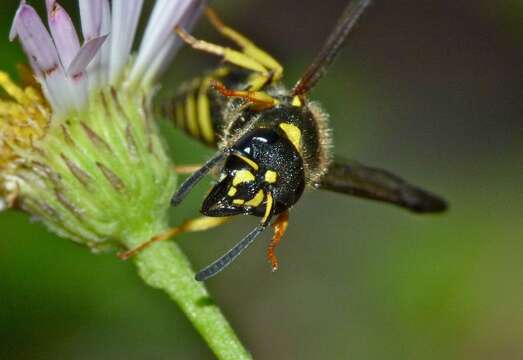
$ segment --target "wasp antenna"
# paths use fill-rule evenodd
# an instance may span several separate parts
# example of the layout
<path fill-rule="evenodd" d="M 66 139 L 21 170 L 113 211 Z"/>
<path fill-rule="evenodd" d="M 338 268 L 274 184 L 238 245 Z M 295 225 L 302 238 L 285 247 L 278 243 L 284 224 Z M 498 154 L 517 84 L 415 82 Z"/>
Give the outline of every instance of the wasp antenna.
<path fill-rule="evenodd" d="M 270 222 L 274 213 L 274 200 L 271 193 L 268 191 L 266 201 L 266 208 L 265 213 L 260 224 L 252 230 L 231 249 L 221 257 L 196 274 L 195 279 L 198 281 L 204 281 L 216 275 L 232 263 L 247 247 L 251 245 L 261 232 L 266 229 Z"/>
<path fill-rule="evenodd" d="M 184 181 L 180 187 L 177 191 L 173 196 L 170 203 L 174 206 L 176 206 L 180 204 L 195 185 L 213 168 L 229 153 L 226 151 L 219 151 L 200 168 Z"/>
<path fill-rule="evenodd" d="M 266 227 L 262 225 L 258 225 L 241 240 L 237 244 L 221 257 L 212 263 L 196 274 L 195 279 L 198 281 L 204 281 L 214 276 L 220 272 L 232 263 L 248 246 L 252 244 L 257 237 Z"/>
<path fill-rule="evenodd" d="M 354 27 L 366 8 L 368 7 L 371 2 L 370 0 L 353 0 L 345 8 L 334 29 L 331 33 L 323 47 L 315 59 L 307 69 L 293 89 L 293 96 L 298 95 L 303 95 L 307 93 L 315 86 L 318 81 L 325 73 L 330 64 L 332 63 L 348 35 Z"/>

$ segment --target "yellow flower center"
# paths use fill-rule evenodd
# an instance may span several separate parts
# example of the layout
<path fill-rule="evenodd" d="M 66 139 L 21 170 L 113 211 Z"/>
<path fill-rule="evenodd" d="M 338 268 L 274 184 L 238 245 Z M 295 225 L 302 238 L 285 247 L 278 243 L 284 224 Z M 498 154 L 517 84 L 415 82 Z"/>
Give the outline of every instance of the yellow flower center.
<path fill-rule="evenodd" d="M 51 116 L 51 111 L 48 104 L 37 85 L 29 85 L 24 88 L 20 87 L 11 80 L 7 73 L 0 71 L 0 86 L 9 97 L 0 97 L 0 198 L 7 194 L 8 190 L 5 187 L 5 176 L 16 169 L 23 154 L 31 150 L 35 141 L 43 137 L 48 126 Z"/>

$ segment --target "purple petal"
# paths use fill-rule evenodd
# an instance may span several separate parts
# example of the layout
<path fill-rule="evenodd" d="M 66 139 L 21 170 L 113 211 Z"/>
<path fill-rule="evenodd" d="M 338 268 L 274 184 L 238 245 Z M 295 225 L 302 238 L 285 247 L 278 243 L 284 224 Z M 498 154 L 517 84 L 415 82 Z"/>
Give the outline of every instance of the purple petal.
<path fill-rule="evenodd" d="M 80 48 L 80 43 L 76 31 L 69 15 L 55 0 L 46 0 L 46 2 L 48 13 L 49 26 L 64 69 L 68 67 Z"/>
<path fill-rule="evenodd" d="M 48 0 L 44 1 L 46 2 L 46 7 L 48 14 L 52 11 L 53 7 L 56 2 L 55 0 Z"/>
<path fill-rule="evenodd" d="M 16 22 L 22 7 L 22 6 L 26 4 L 26 2 L 25 0 L 21 0 L 19 6 L 17 10 L 10 29 L 9 36 L 9 40 L 12 41 L 17 37 L 17 33 L 15 25 Z"/>
<path fill-rule="evenodd" d="M 34 9 L 28 5 L 22 5 L 20 8 L 14 23 L 14 26 L 22 44 L 24 49 L 39 69 L 47 75 L 51 74 L 60 68 L 60 63 L 56 49 L 50 35 Z"/>
<path fill-rule="evenodd" d="M 97 54 L 100 48 L 106 39 L 108 35 L 103 36 L 94 38 L 86 42 L 80 49 L 72 61 L 67 69 L 67 75 L 73 78 L 84 71 L 88 65 Z"/>

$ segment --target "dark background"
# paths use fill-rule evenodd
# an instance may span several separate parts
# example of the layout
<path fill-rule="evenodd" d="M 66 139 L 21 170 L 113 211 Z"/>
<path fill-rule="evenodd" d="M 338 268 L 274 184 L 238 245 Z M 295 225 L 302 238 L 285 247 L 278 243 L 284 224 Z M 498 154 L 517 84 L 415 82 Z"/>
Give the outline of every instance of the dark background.
<path fill-rule="evenodd" d="M 448 197 L 452 209 L 444 215 L 418 217 L 392 207 L 329 193 L 309 192 L 292 211 L 289 230 L 278 251 L 281 264 L 279 272 L 271 273 L 265 259 L 267 234 L 229 269 L 207 284 L 247 347 L 260 359 L 523 359 L 523 165 L 521 156 L 523 152 L 523 3 L 517 0 L 493 1 L 375 1 L 331 70 L 313 93 L 330 113 L 337 153 L 394 171 L 416 183 Z M 138 278 L 131 263 L 120 262 L 113 254 L 95 256 L 66 240 L 57 238 L 22 214 L 7 212 L 0 215 L 0 359 L 112 358 L 197 359 L 213 358 L 195 331 L 164 294 L 146 287 Z M 227 21 L 276 56 L 285 66 L 287 84 L 291 87 L 321 45 L 346 1 L 244 1 L 220 0 L 213 5 Z M 177 238 L 198 269 L 224 252 L 255 223 L 255 219 L 242 218 L 223 228 Z M 180 82 L 216 64 L 215 58 L 183 48 L 163 86 L 175 89 Z M 14 74 L 14 63 L 25 61 L 18 45 L 7 42 L 7 33 L 18 2 L 9 0 L 0 9 L 0 66 Z M 178 164 L 204 161 L 211 152 L 164 125 L 173 157 Z M 201 186 L 180 210 L 172 211 L 173 224 L 196 214 L 208 183 Z M 194 33 L 212 41 L 225 42 L 202 20 Z M 62 1 L 75 15 L 77 2 Z"/>

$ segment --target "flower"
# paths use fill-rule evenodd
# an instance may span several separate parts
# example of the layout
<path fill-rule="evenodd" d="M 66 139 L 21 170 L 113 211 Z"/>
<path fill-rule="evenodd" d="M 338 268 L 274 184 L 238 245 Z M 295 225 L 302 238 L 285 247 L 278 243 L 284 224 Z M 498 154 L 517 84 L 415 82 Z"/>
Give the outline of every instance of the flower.
<path fill-rule="evenodd" d="M 15 208 L 28 212 L 45 223 L 51 231 L 98 251 L 113 247 L 131 249 L 168 230 L 167 212 L 176 182 L 176 177 L 155 121 L 151 104 L 158 85 L 157 79 L 169 64 L 180 43 L 173 31 L 176 25 L 190 28 L 205 4 L 205 0 L 157 0 L 137 52 L 131 52 L 144 0 L 79 0 L 83 39 L 81 43 L 69 15 L 56 1 L 46 0 L 49 32 L 33 8 L 22 1 L 17 11 L 10 34 L 11 39 L 18 38 L 29 59 L 32 75 L 23 77 L 23 86 L 16 85 L 5 72 L 0 71 L 0 86 L 8 96 L 0 99 L 0 209 Z M 203 284 L 194 280 L 195 275 L 186 257 L 175 242 L 157 242 L 132 258 L 142 279 L 153 287 L 163 289 L 181 308 L 219 359 L 250 359 L 250 355 L 243 347 L 218 307 L 209 303 L 209 296 Z"/>
<path fill-rule="evenodd" d="M 10 40 L 18 38 L 28 58 L 33 76 L 21 87 L 15 84 L 5 72 L 0 72 L 0 84 L 9 98 L 0 99 L 0 208 L 19 208 L 41 220 L 54 232 L 96 250 L 112 247 L 131 247 L 166 228 L 166 214 L 176 179 L 162 139 L 155 124 L 151 105 L 159 76 L 169 64 L 181 43 L 173 31 L 176 25 L 190 29 L 205 5 L 203 0 L 157 0 L 137 52 L 132 52 L 138 23 L 143 6 L 143 0 L 79 0 L 82 42 L 69 15 L 57 1 L 46 0 L 48 29 L 34 9 L 22 0 L 15 16 L 10 33 Z"/>

